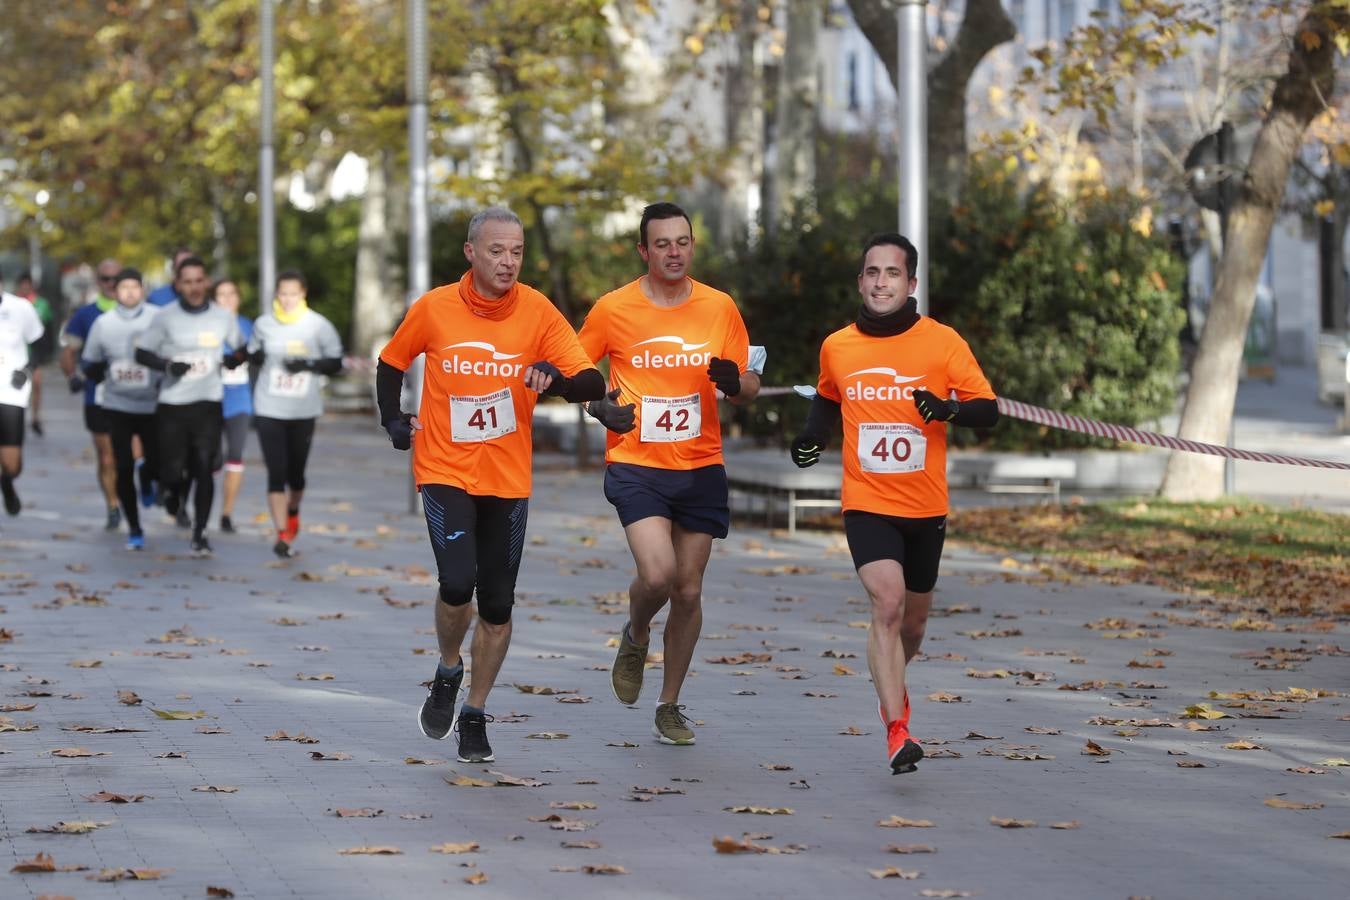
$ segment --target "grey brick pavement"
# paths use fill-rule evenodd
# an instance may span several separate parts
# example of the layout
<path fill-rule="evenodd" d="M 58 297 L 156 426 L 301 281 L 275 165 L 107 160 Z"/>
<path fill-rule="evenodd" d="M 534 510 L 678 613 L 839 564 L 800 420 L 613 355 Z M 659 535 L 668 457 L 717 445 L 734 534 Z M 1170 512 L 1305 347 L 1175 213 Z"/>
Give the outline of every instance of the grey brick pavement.
<path fill-rule="evenodd" d="M 1285 769 L 1350 755 L 1350 704 L 1341 696 L 1228 708 L 1216 731 L 1087 724 L 1095 717 L 1183 723 L 1177 714 L 1211 692 L 1350 688 L 1350 662 L 1326 648 L 1350 645 L 1344 623 L 1335 631 L 1246 632 L 1177 624 L 1204 614 L 1157 590 L 1045 578 L 1036 570 L 950 548 L 937 603 L 954 614 L 933 619 L 924 660 L 913 668 L 914 732 L 942 754 L 908 776 L 890 777 L 865 660 L 865 604 L 838 536 L 809 533 L 796 542 L 744 526 L 717 547 L 707 578 L 704 636 L 684 699 L 699 725 L 696 747 L 662 747 L 649 736 L 655 691 L 650 685 L 639 710 L 617 705 L 606 680 L 629 570 L 621 533 L 600 493 L 598 472 L 573 473 L 557 458 L 540 457 L 511 655 L 489 705 L 497 771 L 547 782 L 543 787 L 450 787 L 445 778 L 487 772 L 453 762 L 453 743 L 425 740 L 413 720 L 434 666 L 431 561 L 421 520 L 404 514 L 405 461 L 362 421 L 335 418 L 320 425 L 298 560 L 274 562 L 262 524 L 236 537 L 214 534 L 215 560 L 187 559 L 185 535 L 155 513 L 148 524 L 150 552 L 134 557 L 102 529 L 88 453 L 73 405 L 49 391 L 48 438 L 29 440 L 23 517 L 0 521 L 0 627 L 15 636 L 0 645 L 0 705 L 35 703 L 33 710 L 3 712 L 0 743 L 0 897 L 204 897 L 209 884 L 245 897 L 652 897 L 919 896 L 922 890 L 958 889 L 983 898 L 1345 897 L 1350 844 L 1327 836 L 1350 829 L 1346 767 L 1306 776 Z M 172 868 L 161 881 L 93 883 L 81 872 L 21 875 L 7 870 L 41 851 L 63 866 Z M 796 854 L 715 854 L 713 836 L 745 834 Z M 261 472 L 254 447 L 237 521 L 262 513 Z M 112 823 L 86 835 L 27 833 L 26 828 L 87 819 Z M 595 823 L 578 834 L 530 820 L 553 812 Z M 970 669 L 1051 672 L 1051 681 L 966 676 Z M 151 797 L 133 805 L 89 803 L 83 797 L 101 790 Z M 1251 657 L 1272 646 L 1300 652 L 1285 670 Z M 620 864 L 630 874 L 610 877 L 553 868 Z M 428 852 L 436 844 L 474 841 L 481 849 L 459 856 Z M 342 856 L 341 848 L 398 846 L 399 856 Z M 878 828 L 889 816 L 931 820 L 933 828 Z M 278 729 L 317 737 L 317 745 L 263 740 Z M 1271 796 L 1325 805 L 1312 811 L 1269 808 Z M 162 721 L 150 709 L 204 711 L 200 720 Z M 732 814 L 734 805 L 792 808 L 792 815 Z M 707 658 L 770 653 L 768 663 L 707 663 Z M 378 818 L 336 818 L 336 807 L 377 807 Z M 580 692 L 555 696 L 519 693 L 512 682 Z M 870 868 L 921 872 L 915 880 L 871 878 Z M 1037 828 L 997 829 L 993 816 L 1036 820 Z M 49 751 L 75 746 L 108 755 L 55 759 Z M 891 844 L 929 844 L 935 854 L 894 855 Z M 105 735 L 62 730 L 84 725 L 139 729 Z M 634 803 L 634 787 L 681 790 Z M 1081 755 L 1088 738 L 1115 752 L 1106 758 Z M 1020 635 L 974 639 L 957 632 L 1020 630 Z M 595 810 L 549 809 L 567 801 L 590 801 Z M 565 849 L 567 840 L 597 840 L 599 849 Z M 1110 617 L 1127 620 L 1103 631 L 1083 627 Z M 350 754 L 350 760 L 312 761 L 313 752 Z M 119 704 L 118 690 L 140 695 L 140 707 Z M 1107 639 L 1140 624 L 1144 638 Z M 235 793 L 194 792 L 202 785 L 238 787 Z M 1222 749 L 1245 738 L 1264 750 Z M 472 888 L 462 879 L 479 871 L 489 880 Z M 944 691 L 964 702 L 923 700 Z M 1023 761 L 983 752 L 1046 756 Z M 446 761 L 406 765 L 405 756 Z"/>

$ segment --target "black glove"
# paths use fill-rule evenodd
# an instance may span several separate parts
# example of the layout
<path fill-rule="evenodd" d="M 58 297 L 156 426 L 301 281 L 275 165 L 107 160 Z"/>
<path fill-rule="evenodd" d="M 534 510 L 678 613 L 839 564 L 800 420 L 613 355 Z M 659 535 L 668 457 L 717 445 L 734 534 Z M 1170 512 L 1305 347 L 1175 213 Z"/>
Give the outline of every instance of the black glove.
<path fill-rule="evenodd" d="M 69 391 L 73 394 L 81 392 L 85 386 L 85 380 L 82 374 L 76 373 L 69 376 L 68 383 Z"/>
<path fill-rule="evenodd" d="M 226 354 L 223 359 L 223 364 L 225 368 L 232 370 L 248 362 L 249 356 L 246 347 L 240 347 L 230 353 Z"/>
<path fill-rule="evenodd" d="M 566 388 L 569 381 L 556 366 L 545 360 L 534 362 L 531 367 L 537 371 L 548 376 L 552 379 L 548 388 L 542 392 L 540 396 L 560 396 Z"/>
<path fill-rule="evenodd" d="M 732 397 L 739 393 L 741 389 L 739 368 L 734 361 L 712 357 L 707 372 L 709 378 L 725 397 Z"/>
<path fill-rule="evenodd" d="M 791 459 L 798 468 L 808 468 L 818 462 L 825 442 L 815 436 L 808 433 L 803 433 L 795 438 L 791 444 L 790 453 Z"/>
<path fill-rule="evenodd" d="M 635 403 L 620 405 L 616 403 L 621 389 L 616 388 L 607 393 L 604 399 L 590 402 L 586 405 L 587 412 L 599 421 L 609 430 L 618 434 L 626 434 L 635 428 Z"/>
<path fill-rule="evenodd" d="M 916 407 L 926 424 L 936 420 L 942 422 L 947 422 L 954 418 L 959 407 L 951 401 L 939 397 L 929 391 L 920 389 L 915 391 L 913 397 Z"/>
<path fill-rule="evenodd" d="M 259 349 L 248 356 L 247 360 L 250 364 L 261 367 L 264 363 L 267 356 L 262 349 Z"/>
<path fill-rule="evenodd" d="M 166 370 L 169 375 L 180 378 L 189 372 L 191 368 L 191 364 L 184 361 L 170 361 L 167 365 Z"/>
<path fill-rule="evenodd" d="M 404 414 L 399 417 L 385 422 L 384 427 L 390 438 L 393 448 L 402 451 L 410 450 L 413 430 L 411 423 L 412 415 Z"/>
<path fill-rule="evenodd" d="M 84 367 L 84 372 L 87 379 L 97 384 L 103 382 L 107 375 L 109 366 L 107 361 L 87 363 Z"/>
<path fill-rule="evenodd" d="M 286 358 L 282 364 L 288 373 L 296 373 L 313 370 L 313 361 L 303 358 Z"/>
<path fill-rule="evenodd" d="M 12 372 L 10 381 L 11 385 L 14 389 L 21 389 L 28 382 L 28 372 L 23 369 L 18 369 Z"/>

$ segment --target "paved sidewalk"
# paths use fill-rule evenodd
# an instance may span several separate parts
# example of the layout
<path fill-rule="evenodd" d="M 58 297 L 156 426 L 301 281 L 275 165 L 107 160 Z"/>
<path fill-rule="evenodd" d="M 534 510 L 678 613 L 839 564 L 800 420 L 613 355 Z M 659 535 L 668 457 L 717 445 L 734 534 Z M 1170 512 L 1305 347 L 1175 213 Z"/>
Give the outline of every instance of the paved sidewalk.
<path fill-rule="evenodd" d="M 497 763 L 484 768 L 454 763 L 454 742 L 429 742 L 414 722 L 434 661 L 432 564 L 421 519 L 406 514 L 406 462 L 363 419 L 325 419 L 319 430 L 298 560 L 275 562 L 261 514 L 263 473 L 252 438 L 238 537 L 214 534 L 215 560 L 187 559 L 187 538 L 158 512 L 148 518 L 149 553 L 132 555 L 103 530 L 87 444 L 74 404 L 49 391 L 48 437 L 29 441 L 22 518 L 0 518 L 0 630 L 0 765 L 0 897 L 204 897 L 213 885 L 243 897 L 873 897 L 959 896 L 1041 898 L 1343 897 L 1350 878 L 1350 842 L 1328 837 L 1350 830 L 1350 769 L 1317 763 L 1350 754 L 1350 701 L 1292 691 L 1350 689 L 1347 627 L 1311 633 L 1300 620 L 1281 620 L 1278 633 L 1211 627 L 1234 618 L 1153 589 L 1063 580 L 1016 562 L 949 548 L 924 658 L 912 671 L 914 729 L 932 755 L 914 775 L 890 777 L 865 658 L 867 608 L 839 536 L 808 532 L 796 541 L 741 525 L 716 548 L 705 588 L 704 636 L 683 699 L 699 733 L 696 747 L 662 747 L 650 735 L 658 667 L 637 710 L 614 702 L 606 679 L 630 568 L 621 533 L 599 489 L 599 472 L 573 473 L 561 458 L 540 457 L 519 595 L 514 645 L 489 704 Z M 172 869 L 158 881 L 95 883 L 85 876 L 110 867 Z M 41 852 L 90 871 L 12 875 L 10 867 Z M 717 855 L 713 837 L 746 835 L 781 852 Z M 497 781 L 487 770 L 544 782 L 543 786 L 450 786 L 455 775 Z M 1201 701 L 1229 715 L 1192 732 L 1178 714 Z M 26 831 L 80 820 L 109 823 L 83 836 Z M 86 801 L 99 790 L 148 798 L 124 805 Z M 341 855 L 360 846 L 400 848 L 399 856 Z M 591 823 L 582 831 L 552 830 L 549 815 Z M 318 738 L 314 745 L 264 739 L 278 730 Z M 162 720 L 152 710 L 202 711 L 200 719 Z M 428 848 L 468 841 L 478 850 L 449 856 Z M 990 817 L 1035 820 L 1035 828 L 1001 829 Z M 365 806 L 381 815 L 340 819 L 332 810 Z M 893 817 L 931 822 L 933 827 L 879 827 Z M 928 845 L 935 853 L 890 854 L 889 845 Z M 622 865 L 626 876 L 560 870 Z M 916 877 L 875 880 L 869 872 L 893 867 Z M 738 806 L 792 810 L 775 816 L 727 811 Z M 98 757 L 55 758 L 58 748 L 84 748 Z M 1253 692 L 1253 700 L 1210 699 L 1209 692 Z M 81 733 L 79 726 L 134 728 L 124 733 Z M 512 683 L 569 692 L 527 695 Z M 1273 808 L 1268 797 L 1321 808 Z M 133 691 L 143 703 L 123 706 L 119 691 Z M 1090 739 L 1111 755 L 1083 755 Z M 1263 749 L 1224 749 L 1245 740 Z"/>

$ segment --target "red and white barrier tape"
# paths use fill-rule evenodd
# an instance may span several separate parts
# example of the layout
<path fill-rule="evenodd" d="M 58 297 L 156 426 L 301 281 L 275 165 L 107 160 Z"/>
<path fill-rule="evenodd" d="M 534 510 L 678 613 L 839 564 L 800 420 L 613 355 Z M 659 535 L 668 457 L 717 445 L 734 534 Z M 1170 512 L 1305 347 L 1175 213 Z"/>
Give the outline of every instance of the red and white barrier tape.
<path fill-rule="evenodd" d="M 1046 409 L 1021 402 L 1000 397 L 996 400 L 1001 414 L 1025 421 L 1069 431 L 1162 448 L 1243 460 L 1308 467 L 1350 470 L 1350 463 L 1244 450 L 1189 440 L 1104 422 Z M 796 387 L 768 387 L 761 390 L 758 396 L 777 396 L 792 393 L 807 397 L 814 394 L 814 388 L 804 385 Z"/>
<path fill-rule="evenodd" d="M 1124 426 L 1105 423 L 1082 417 L 1046 409 L 1000 397 L 997 401 L 1001 414 L 1026 421 L 1069 431 L 1146 445 L 1243 460 L 1310 467 L 1350 470 L 1350 463 L 1244 450 L 1168 436 Z"/>

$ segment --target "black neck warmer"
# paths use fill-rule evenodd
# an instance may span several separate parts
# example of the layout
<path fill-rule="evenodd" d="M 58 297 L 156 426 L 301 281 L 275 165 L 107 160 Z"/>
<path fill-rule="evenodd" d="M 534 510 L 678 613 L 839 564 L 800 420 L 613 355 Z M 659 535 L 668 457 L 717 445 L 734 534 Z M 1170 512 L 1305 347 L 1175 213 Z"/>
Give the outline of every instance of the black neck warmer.
<path fill-rule="evenodd" d="M 902 334 L 914 325 L 921 318 L 917 312 L 917 300 L 913 297 L 909 297 L 904 304 L 893 312 L 883 315 L 873 314 L 864 301 L 855 322 L 860 332 L 870 336 L 884 337 Z"/>
<path fill-rule="evenodd" d="M 199 314 L 205 311 L 211 305 L 208 299 L 198 306 L 193 307 L 183 298 L 179 296 L 178 303 L 181 309 L 190 314 Z"/>

